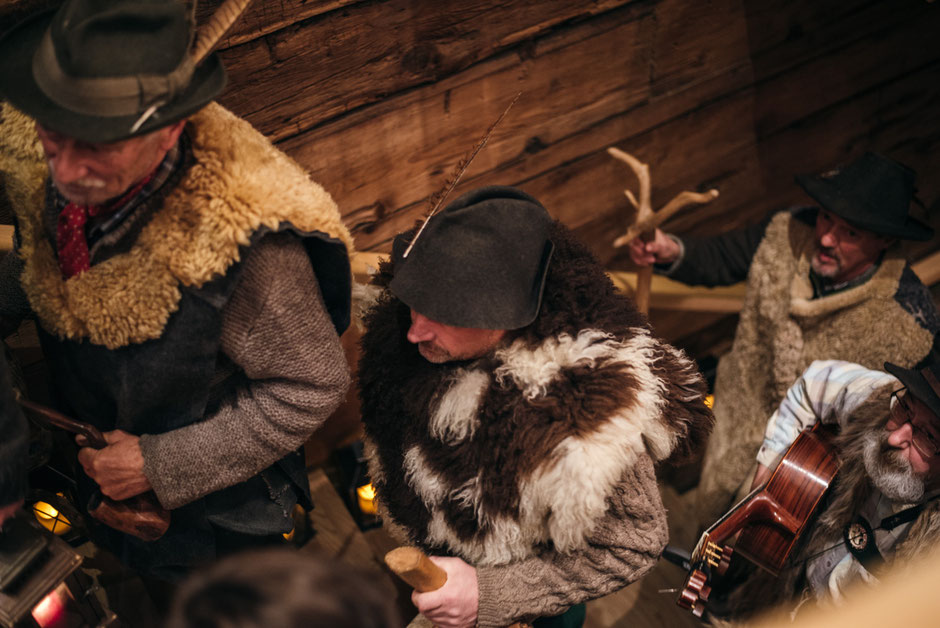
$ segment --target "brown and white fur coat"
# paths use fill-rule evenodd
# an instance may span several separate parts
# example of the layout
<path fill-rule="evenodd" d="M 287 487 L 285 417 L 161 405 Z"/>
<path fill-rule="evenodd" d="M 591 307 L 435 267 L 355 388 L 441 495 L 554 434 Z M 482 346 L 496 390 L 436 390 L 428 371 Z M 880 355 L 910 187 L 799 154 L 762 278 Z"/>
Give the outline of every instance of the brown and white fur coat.
<path fill-rule="evenodd" d="M 386 521 L 403 529 L 407 539 L 432 552 L 456 555 L 477 566 L 500 565 L 532 556 L 542 546 L 566 553 L 581 548 L 607 509 L 610 492 L 641 455 L 657 461 L 688 454 L 708 435 L 713 419 L 704 402 L 707 386 L 692 361 L 678 350 L 652 336 L 644 318 L 624 296 L 617 294 L 597 262 L 558 222 L 551 233 L 555 247 L 539 317 L 489 357 L 440 365 L 428 363 L 405 337 L 410 321 L 408 308 L 386 290 L 367 314 L 360 377 L 363 418 L 371 451 L 371 472 Z M 383 266 L 375 282 L 384 289 L 394 272 L 391 262 Z"/>

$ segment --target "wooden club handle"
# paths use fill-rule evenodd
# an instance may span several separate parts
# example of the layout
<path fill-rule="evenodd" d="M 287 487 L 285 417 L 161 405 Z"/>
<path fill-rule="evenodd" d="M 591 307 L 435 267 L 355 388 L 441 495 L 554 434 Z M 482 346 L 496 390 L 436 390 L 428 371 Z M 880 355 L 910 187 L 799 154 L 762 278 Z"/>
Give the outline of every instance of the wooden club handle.
<path fill-rule="evenodd" d="M 388 567 L 403 580 L 419 592 L 426 592 L 433 591 L 443 586 L 447 580 L 446 572 L 430 560 L 419 548 L 404 546 L 390 551 L 385 556 L 385 561 Z M 516 622 L 507 628 L 531 628 L 529 624 Z"/>
<path fill-rule="evenodd" d="M 447 580 L 446 572 L 436 565 L 420 550 L 414 547 L 399 547 L 387 553 L 385 557 L 385 562 L 392 571 L 419 592 L 426 592 L 433 591 L 443 586 Z"/>

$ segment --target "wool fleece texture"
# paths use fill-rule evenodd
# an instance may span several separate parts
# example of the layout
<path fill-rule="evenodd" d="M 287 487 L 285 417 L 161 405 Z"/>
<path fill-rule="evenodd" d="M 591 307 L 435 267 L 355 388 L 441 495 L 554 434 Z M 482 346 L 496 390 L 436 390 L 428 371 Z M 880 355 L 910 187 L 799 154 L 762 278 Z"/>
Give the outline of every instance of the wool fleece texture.
<path fill-rule="evenodd" d="M 386 289 L 367 315 L 359 377 L 363 416 L 370 447 L 370 469 L 386 522 L 406 540 L 434 554 L 457 555 L 479 569 L 479 626 L 504 626 L 518 620 L 561 613 L 569 606 L 619 589 L 642 576 L 655 563 L 667 539 L 665 517 L 653 471 L 653 463 L 688 454 L 708 434 L 713 418 L 704 404 L 706 386 L 694 363 L 678 350 L 652 336 L 646 322 L 630 301 L 616 292 L 598 264 L 562 225 L 556 222 L 551 233 L 555 248 L 538 317 L 489 357 L 437 365 L 424 360 L 405 336 L 410 323 L 409 309 Z M 375 279 L 378 286 L 387 287 L 395 268 L 386 262 Z"/>
<path fill-rule="evenodd" d="M 775 606 L 784 605 L 795 606 L 806 595 L 812 594 L 804 574 L 811 559 L 842 543 L 844 527 L 852 522 L 867 501 L 876 491 L 865 469 L 864 462 L 865 435 L 884 432 L 889 415 L 890 396 L 897 386 L 893 384 L 878 389 L 851 414 L 834 443 L 843 465 L 823 499 L 809 530 L 794 550 L 789 562 L 792 567 L 784 571 L 778 579 L 759 571 L 731 595 L 729 606 L 737 619 L 744 619 Z M 940 542 L 940 505 L 936 501 L 927 506 L 910 525 L 893 549 L 893 553 L 885 556 L 886 566 L 895 573 L 937 547 Z M 868 589 L 862 586 L 857 593 L 864 595 Z"/>
<path fill-rule="evenodd" d="M 303 231 L 320 231 L 343 242 L 352 251 L 352 240 L 330 196 L 297 165 L 248 124 L 214 102 L 190 118 L 194 162 L 175 189 L 166 196 L 163 206 L 145 226 L 130 251 L 95 264 L 89 271 L 66 280 L 60 274 L 53 245 L 44 235 L 40 211 L 48 170 L 31 119 L 3 103 L 0 134 L 0 170 L 18 221 L 20 241 L 19 253 L 25 264 L 21 281 L 31 306 L 45 328 L 63 338 L 82 339 L 113 349 L 159 337 L 170 315 L 177 309 L 180 297 L 179 285 L 198 288 L 240 261 L 240 247 L 250 244 L 250 235 L 263 226 L 276 230 L 284 221 Z M 272 180 L 276 182 L 277 202 L 271 202 Z"/>
<path fill-rule="evenodd" d="M 794 218 L 789 212 L 781 212 L 773 218 L 755 255 L 748 276 L 748 288 L 731 352 L 720 360 L 715 385 L 715 430 L 708 442 L 698 492 L 699 527 L 708 527 L 730 507 L 742 485 L 749 485 L 767 421 L 791 385 L 814 360 L 833 359 L 851 361 L 872 369 L 881 369 L 885 360 L 910 369 L 930 352 L 934 336 L 924 326 L 916 308 L 906 309 L 899 301 L 908 301 L 915 280 L 897 245 L 888 250 L 873 278 L 859 286 L 814 300 L 809 276 L 810 260 L 815 249 L 814 228 Z"/>

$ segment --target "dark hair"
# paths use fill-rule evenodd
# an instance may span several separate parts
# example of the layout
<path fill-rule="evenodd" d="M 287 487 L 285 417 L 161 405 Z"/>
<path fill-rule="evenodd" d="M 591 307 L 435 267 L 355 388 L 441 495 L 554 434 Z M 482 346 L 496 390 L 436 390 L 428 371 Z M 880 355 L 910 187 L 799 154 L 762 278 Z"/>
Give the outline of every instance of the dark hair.
<path fill-rule="evenodd" d="M 286 549 L 272 549 L 247 552 L 229 557 L 186 580 L 176 594 L 166 628 L 304 628 L 313 626 L 377 628 L 391 628 L 401 626 L 394 604 L 395 590 L 381 579 L 379 572 L 366 572 L 347 564 Z"/>

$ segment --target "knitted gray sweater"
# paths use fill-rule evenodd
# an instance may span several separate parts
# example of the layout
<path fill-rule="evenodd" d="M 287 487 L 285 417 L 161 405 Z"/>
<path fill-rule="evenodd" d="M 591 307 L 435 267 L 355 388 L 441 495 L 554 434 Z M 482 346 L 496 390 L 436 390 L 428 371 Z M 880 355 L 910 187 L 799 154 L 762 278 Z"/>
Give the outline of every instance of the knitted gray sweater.
<path fill-rule="evenodd" d="M 240 281 L 223 312 L 222 352 L 244 372 L 250 383 L 222 401 L 218 411 L 201 422 L 157 435 L 142 435 L 140 443 L 144 459 L 144 472 L 163 506 L 171 510 L 210 493 L 248 479 L 303 444 L 343 400 L 350 380 L 341 344 L 323 304 L 316 279 L 301 242 L 289 234 L 274 234 L 265 237 L 247 253 Z"/>

